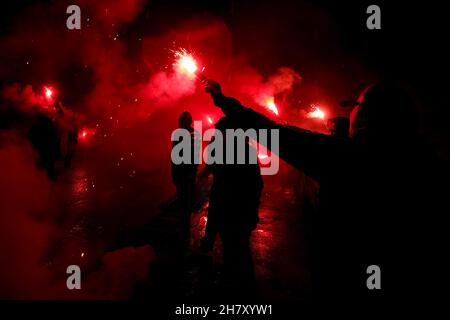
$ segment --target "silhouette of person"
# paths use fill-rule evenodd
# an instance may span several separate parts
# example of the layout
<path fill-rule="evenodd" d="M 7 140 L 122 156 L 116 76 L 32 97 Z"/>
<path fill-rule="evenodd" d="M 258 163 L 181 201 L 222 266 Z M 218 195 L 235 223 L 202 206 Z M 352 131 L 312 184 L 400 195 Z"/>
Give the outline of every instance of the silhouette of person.
<path fill-rule="evenodd" d="M 186 111 L 180 114 L 178 122 L 179 129 L 185 129 L 189 131 L 191 136 L 191 162 L 177 165 L 172 162 L 172 180 L 176 187 L 177 195 L 177 199 L 180 217 L 181 227 L 181 236 L 186 248 L 188 248 L 190 243 L 190 227 L 191 215 L 193 208 L 195 197 L 196 179 L 197 169 L 198 165 L 194 163 L 195 149 L 195 139 L 194 130 L 192 126 L 192 115 Z M 174 141 L 173 146 L 179 143 Z"/>
<path fill-rule="evenodd" d="M 225 115 L 241 128 L 279 129 L 279 156 L 286 161 L 320 183 L 319 212 L 313 219 L 313 231 L 311 264 L 312 284 L 312 297 L 330 302 L 343 301 L 363 301 L 367 299 L 386 299 L 392 295 L 378 295 L 367 288 L 367 267 L 374 264 L 379 266 L 383 272 L 385 285 L 395 297 L 416 292 L 416 288 L 426 284 L 430 273 L 414 272 L 427 269 L 428 262 L 436 258 L 429 253 L 436 247 L 437 240 L 423 250 L 425 239 L 417 236 L 423 228 L 432 228 L 432 213 L 440 211 L 436 205 L 439 196 L 434 185 L 433 160 L 425 154 L 416 133 L 414 106 L 408 95 L 391 83 L 381 82 L 366 89 L 360 97 L 350 119 L 350 139 L 339 139 L 332 136 L 315 133 L 299 128 L 281 125 L 254 111 L 241 105 L 236 99 L 225 96 L 217 82 L 211 80 L 206 82 L 205 89 L 212 97 L 215 105 L 221 108 Z M 415 270 L 405 270 L 412 262 Z M 430 218 L 423 219 L 425 211 Z"/>
<path fill-rule="evenodd" d="M 222 133 L 223 140 L 223 163 L 210 164 L 209 167 L 213 175 L 213 181 L 211 189 L 207 225 L 203 245 L 212 249 L 217 233 L 218 233 L 222 241 L 224 262 L 228 284 L 235 289 L 239 288 L 241 293 L 253 291 L 254 287 L 254 270 L 250 247 L 250 237 L 259 220 L 258 213 L 263 183 L 259 164 L 250 164 L 248 156 L 252 147 L 246 142 L 246 152 L 247 158 L 245 164 L 237 164 L 236 158 L 237 154 L 236 149 L 238 144 L 234 144 L 234 160 L 232 164 L 225 161 L 227 152 L 225 129 L 237 129 L 235 123 L 227 117 L 223 117 L 215 125 L 216 129 Z"/>

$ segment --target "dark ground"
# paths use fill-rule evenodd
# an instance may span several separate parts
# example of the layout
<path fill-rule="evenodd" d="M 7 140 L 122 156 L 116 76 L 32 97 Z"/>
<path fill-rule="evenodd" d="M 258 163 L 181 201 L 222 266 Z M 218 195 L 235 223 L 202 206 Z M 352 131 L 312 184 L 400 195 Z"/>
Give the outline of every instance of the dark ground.
<path fill-rule="evenodd" d="M 218 237 L 212 256 L 200 255 L 197 250 L 206 222 L 208 190 L 211 180 L 202 181 L 197 212 L 193 214 L 191 223 L 192 229 L 191 245 L 193 252 L 187 256 L 180 250 L 178 237 L 179 232 L 178 215 L 175 201 L 162 204 L 154 199 L 165 199 L 157 173 L 137 174 L 127 183 L 119 183 L 108 176 L 109 183 L 102 182 L 101 174 L 81 160 L 73 169 L 59 177 L 58 190 L 63 210 L 57 220 L 64 230 L 53 240 L 48 252 L 48 263 L 56 269 L 70 261 L 77 261 L 83 269 L 92 272 L 101 267 L 101 258 L 105 253 L 131 246 L 151 245 L 156 253 L 156 260 L 152 265 L 150 275 L 146 282 L 138 283 L 131 298 L 140 300 L 154 298 L 170 301 L 207 301 L 223 299 L 224 292 L 221 287 L 222 248 Z M 304 299 L 309 287 L 308 263 L 305 250 L 302 230 L 303 214 L 298 197 L 299 191 L 298 185 L 287 182 L 283 188 L 270 177 L 265 183 L 260 211 L 260 221 L 252 237 L 252 248 L 257 280 L 257 296 L 264 301 L 296 301 Z M 292 169 L 287 169 L 292 176 Z"/>

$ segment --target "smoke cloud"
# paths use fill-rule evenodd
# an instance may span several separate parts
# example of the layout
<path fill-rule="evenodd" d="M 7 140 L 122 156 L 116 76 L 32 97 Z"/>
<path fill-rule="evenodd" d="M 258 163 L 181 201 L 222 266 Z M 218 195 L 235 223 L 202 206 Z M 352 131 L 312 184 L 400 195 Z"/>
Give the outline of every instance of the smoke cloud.
<path fill-rule="evenodd" d="M 49 278 L 49 273 L 41 262 L 41 256 L 46 247 L 51 226 L 45 218 L 51 208 L 50 204 L 51 196 L 51 187 L 45 173 L 37 170 L 34 164 L 34 154 L 27 142 L 21 139 L 14 134 L 8 132 L 0 134 L 0 175 L 2 179 L 0 186 L 0 248 L 1 252 L 0 275 L 0 298 L 21 298 L 26 299 L 39 297 L 41 289 L 45 287 Z"/>
<path fill-rule="evenodd" d="M 55 111 L 43 94 L 44 86 L 55 87 L 55 101 L 59 101 L 76 114 L 78 129 L 96 133 L 79 142 L 78 148 L 97 176 L 89 177 L 107 194 L 113 186 L 128 187 L 138 174 L 152 174 L 145 198 L 151 198 L 155 208 L 174 193 L 170 177 L 170 133 L 176 128 L 179 112 L 190 110 L 195 120 L 204 120 L 207 115 L 216 121 L 222 116 L 221 111 L 213 106 L 198 80 L 181 76 L 173 70 L 174 57 L 173 50 L 184 48 L 194 55 L 200 67 L 205 67 L 204 74 L 221 82 L 226 94 L 234 95 L 245 103 L 273 117 L 265 104 L 269 98 L 281 101 L 284 111 L 291 107 L 288 97 L 294 94 L 302 79 L 298 72 L 288 67 L 281 67 L 265 74 L 256 69 L 251 63 L 234 52 L 231 32 L 223 21 L 207 14 L 189 17 L 162 27 L 146 18 L 153 8 L 145 0 L 107 0 L 97 1 L 79 0 L 78 4 L 82 11 L 82 29 L 69 31 L 65 26 L 66 8 L 72 2 L 62 1 L 28 6 L 17 18 L 9 33 L 0 36 L 1 58 L 0 79 L 2 83 L 0 111 L 12 106 L 22 113 L 32 113 L 37 106 L 51 113 Z M 13 128 L 12 132 L 2 133 L 0 147 L 0 246 L 2 252 L 0 268 L 0 298 L 38 299 L 47 298 L 123 299 L 130 296 L 136 283 L 145 280 L 154 258 L 151 247 L 128 248 L 115 252 L 103 254 L 99 268 L 85 275 L 85 289 L 81 292 L 68 292 L 65 288 L 65 269 L 54 270 L 47 265 L 45 253 L 63 229 L 54 219 L 60 208 L 54 192 L 58 182 L 51 182 L 42 170 L 36 166 L 36 155 L 22 131 Z M 130 219 L 126 205 L 122 204 L 123 220 Z M 163 12 L 160 19 L 169 21 L 172 17 Z M 146 32 L 145 24 L 155 27 Z M 149 216 L 158 213 L 149 209 Z"/>

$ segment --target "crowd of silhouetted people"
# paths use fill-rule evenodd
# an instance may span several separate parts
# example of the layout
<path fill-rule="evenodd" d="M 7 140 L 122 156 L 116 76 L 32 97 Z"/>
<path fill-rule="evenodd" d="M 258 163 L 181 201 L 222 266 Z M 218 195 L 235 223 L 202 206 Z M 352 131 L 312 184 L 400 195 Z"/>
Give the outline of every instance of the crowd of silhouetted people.
<path fill-rule="evenodd" d="M 217 82 L 208 79 L 205 86 L 215 105 L 225 114 L 215 125 L 217 130 L 236 129 L 278 129 L 280 133 L 279 157 L 320 184 L 319 209 L 312 218 L 310 236 L 306 238 L 311 261 L 312 297 L 329 301 L 342 301 L 349 299 L 381 298 L 366 288 L 367 266 L 378 265 L 383 273 L 383 287 L 390 294 L 415 294 L 409 289 L 424 290 L 433 284 L 430 265 L 435 263 L 438 239 L 420 236 L 435 226 L 444 194 L 436 179 L 444 172 L 418 133 L 416 115 L 412 99 L 399 87 L 389 82 L 381 82 L 367 88 L 358 99 L 352 100 L 351 118 L 338 117 L 328 120 L 329 136 L 290 126 L 280 124 L 249 108 L 245 107 L 236 99 L 225 96 Z M 258 222 L 258 212 L 263 185 L 259 164 L 211 164 L 200 175 L 213 174 L 205 235 L 200 244 L 200 252 L 212 251 L 217 235 L 222 239 L 225 270 L 231 285 L 236 291 L 251 292 L 255 282 L 250 246 L 250 237 Z M 173 166 L 173 175 L 185 228 L 185 237 L 189 238 L 190 219 L 197 169 L 196 165 Z M 191 116 L 184 112 L 180 118 L 180 127 L 188 129 L 194 135 Z"/>

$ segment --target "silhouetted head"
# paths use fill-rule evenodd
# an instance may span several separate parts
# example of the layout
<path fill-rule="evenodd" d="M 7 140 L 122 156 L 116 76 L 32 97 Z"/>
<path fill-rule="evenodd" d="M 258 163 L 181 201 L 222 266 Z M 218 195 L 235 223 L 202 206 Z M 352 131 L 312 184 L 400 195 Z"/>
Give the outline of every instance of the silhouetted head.
<path fill-rule="evenodd" d="M 367 88 L 363 91 L 358 100 L 358 104 L 352 111 L 350 119 L 350 130 L 352 138 L 363 142 L 369 138 L 373 141 L 382 141 L 386 142 L 407 139 L 415 134 L 416 128 L 415 109 L 412 100 L 404 91 L 393 85 L 388 83 L 380 83 Z"/>
<path fill-rule="evenodd" d="M 191 128 L 192 124 L 192 116 L 190 112 L 186 111 L 185 111 L 180 114 L 178 122 L 179 128 L 187 129 Z"/>

